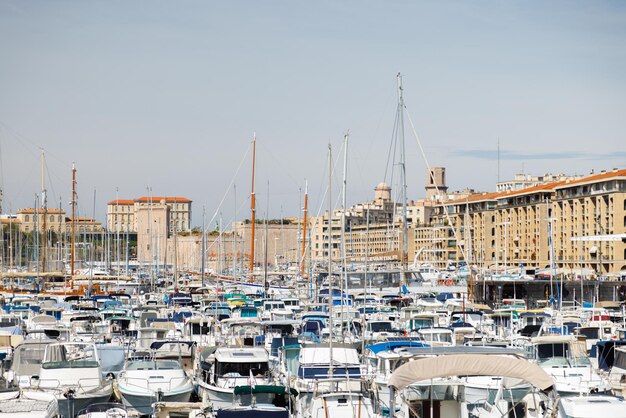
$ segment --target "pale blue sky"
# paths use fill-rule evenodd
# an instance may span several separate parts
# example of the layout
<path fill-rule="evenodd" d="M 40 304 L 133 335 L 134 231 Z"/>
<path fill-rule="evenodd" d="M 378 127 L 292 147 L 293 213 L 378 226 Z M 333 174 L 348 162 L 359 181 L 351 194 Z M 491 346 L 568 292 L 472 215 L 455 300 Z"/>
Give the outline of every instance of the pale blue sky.
<path fill-rule="evenodd" d="M 299 216 L 299 189 L 308 178 L 313 212 L 317 211 L 325 183 L 326 148 L 330 140 L 338 153 L 344 131 L 350 129 L 348 204 L 373 198 L 373 188 L 384 176 L 396 105 L 395 73 L 403 72 L 407 107 L 432 165 L 446 167 L 450 189 L 494 190 L 497 177 L 496 147 L 499 138 L 501 150 L 500 175 L 504 180 L 523 170 L 533 174 L 564 172 L 570 174 L 626 166 L 626 3 L 619 1 L 270 1 L 49 1 L 1 0 L 0 5 L 0 138 L 5 212 L 31 205 L 40 183 L 38 146 L 44 148 L 48 157 L 50 205 L 69 207 L 71 161 L 78 167 L 80 208 L 84 216 L 92 213 L 93 188 L 97 188 L 97 215 L 103 220 L 106 201 L 113 199 L 118 186 L 120 199 L 145 195 L 149 185 L 155 195 L 182 195 L 194 200 L 194 224 L 200 224 L 203 204 L 210 219 L 249 147 L 253 131 L 257 130 L 259 214 L 264 213 L 266 184 L 270 180 L 270 216 Z M 409 198 L 423 197 L 425 165 L 407 125 L 407 163 Z M 239 218 L 246 217 L 250 184 L 248 158 L 236 178 Z M 233 218 L 234 197 L 231 189 L 222 210 L 225 221 Z"/>

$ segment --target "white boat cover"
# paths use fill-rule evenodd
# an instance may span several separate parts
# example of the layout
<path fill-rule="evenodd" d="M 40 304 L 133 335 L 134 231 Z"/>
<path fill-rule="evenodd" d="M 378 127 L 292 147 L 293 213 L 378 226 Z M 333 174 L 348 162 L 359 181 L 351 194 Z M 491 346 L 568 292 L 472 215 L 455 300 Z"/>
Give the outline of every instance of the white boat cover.
<path fill-rule="evenodd" d="M 416 382 L 436 378 L 452 376 L 500 376 L 521 379 L 544 391 L 550 390 L 554 384 L 554 380 L 539 366 L 525 359 L 487 355 L 459 354 L 418 359 L 412 360 L 398 368 L 391 376 L 389 380 L 389 385 L 401 390 Z"/>
<path fill-rule="evenodd" d="M 360 365 L 360 362 L 357 350 L 353 348 L 335 347 L 332 350 L 332 356 L 330 347 L 315 346 L 309 347 L 306 346 L 301 348 L 299 356 L 299 363 L 302 365 L 329 365 L 332 359 L 334 365 L 353 365 L 357 367 Z"/>

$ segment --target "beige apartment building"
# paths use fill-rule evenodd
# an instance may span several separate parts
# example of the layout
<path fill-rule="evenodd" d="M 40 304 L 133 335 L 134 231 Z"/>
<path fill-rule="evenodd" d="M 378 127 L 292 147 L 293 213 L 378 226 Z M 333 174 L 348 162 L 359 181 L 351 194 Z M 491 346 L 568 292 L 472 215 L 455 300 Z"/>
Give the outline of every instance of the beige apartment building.
<path fill-rule="evenodd" d="M 42 209 L 27 208 L 18 210 L 15 221 L 19 226 L 19 230 L 23 232 L 31 232 L 36 230 L 42 233 L 44 226 L 44 214 L 45 216 L 45 226 L 46 230 L 58 233 L 71 233 L 72 223 L 71 218 L 67 218 L 64 210 L 49 208 L 44 212 Z M 74 224 L 74 229 L 76 234 L 83 233 L 99 233 L 103 231 L 102 224 L 93 218 L 82 218 L 76 217 Z"/>
<path fill-rule="evenodd" d="M 108 202 L 107 207 L 107 229 L 111 232 L 124 232 L 137 233 L 140 231 L 138 223 L 137 212 L 141 210 L 160 207 L 164 204 L 168 209 L 168 224 L 171 230 L 182 231 L 189 231 L 191 228 L 191 200 L 183 197 L 170 197 L 144 196 L 132 200 L 124 199 L 119 199 Z"/>
<path fill-rule="evenodd" d="M 334 210 L 329 225 L 328 210 L 323 216 L 313 217 L 309 220 L 309 226 L 311 241 L 311 256 L 314 261 L 321 262 L 328 260 L 330 250 L 332 259 L 337 260 L 342 256 L 341 251 L 342 229 L 344 229 L 344 236 L 346 240 L 346 257 L 362 258 L 360 254 L 365 254 L 365 246 L 368 241 L 363 235 L 368 223 L 372 241 L 377 242 L 388 242 L 390 247 L 397 247 L 397 232 L 390 234 L 386 231 L 393 229 L 394 220 L 397 204 L 391 200 L 391 189 L 386 183 L 379 183 L 375 189 L 374 201 L 356 204 L 345 210 L 345 223 L 342 209 Z M 396 243 L 390 243 L 391 237 L 396 237 Z M 386 249 L 385 252 L 392 252 L 396 250 Z M 374 240 L 373 235 L 378 235 Z"/>
<path fill-rule="evenodd" d="M 613 274 L 626 270 L 626 241 L 621 234 L 626 234 L 626 171 L 618 169 L 581 178 L 564 180 L 513 191 L 477 194 L 455 201 L 449 201 L 438 206 L 430 224 L 415 229 L 415 246 L 419 262 L 429 262 L 441 267 L 462 261 L 498 270 L 515 270 L 521 268 L 539 270 L 551 268 L 553 259 L 557 272 L 574 275 L 578 272 L 593 270 L 602 275 Z"/>
<path fill-rule="evenodd" d="M 376 185 L 373 201 L 357 204 L 346 210 L 345 237 L 346 259 L 351 262 L 364 262 L 367 258 L 373 262 L 400 262 L 403 250 L 402 226 L 404 206 L 391 200 L 391 187 L 384 183 Z M 415 243 L 414 234 L 421 226 L 430 224 L 439 202 L 444 200 L 441 195 L 447 191 L 445 183 L 445 169 L 436 167 L 432 173 L 434 177 L 425 187 L 431 200 L 408 201 L 406 209 L 408 249 L 407 257 L 410 263 L 415 253 Z M 328 211 L 323 216 L 312 218 L 310 222 L 312 257 L 315 262 L 325 262 L 328 258 L 328 248 L 332 245 L 332 259 L 339 260 L 341 256 L 342 209 L 334 211 L 330 229 L 332 233 L 329 241 L 328 226 Z"/>
<path fill-rule="evenodd" d="M 36 229 L 41 232 L 43 230 L 44 218 L 44 212 L 40 207 L 36 210 L 33 208 L 25 208 L 17 211 L 17 220 L 19 223 L 20 231 L 25 232 L 32 232 Z M 51 231 L 60 232 L 65 230 L 66 219 L 64 210 L 50 208 L 45 211 L 46 220 L 45 218 L 46 230 Z"/>

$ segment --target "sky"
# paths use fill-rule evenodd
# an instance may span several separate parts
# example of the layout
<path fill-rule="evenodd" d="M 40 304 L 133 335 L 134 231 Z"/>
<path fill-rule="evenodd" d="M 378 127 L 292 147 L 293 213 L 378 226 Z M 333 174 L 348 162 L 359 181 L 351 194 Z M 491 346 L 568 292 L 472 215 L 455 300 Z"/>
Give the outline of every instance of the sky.
<path fill-rule="evenodd" d="M 72 162 L 76 166 L 79 215 L 104 219 L 108 200 L 144 196 L 183 196 L 193 200 L 193 225 L 212 224 L 247 218 L 251 183 L 252 136 L 257 136 L 256 186 L 258 217 L 300 216 L 303 190 L 308 182 L 310 201 L 309 213 L 315 215 L 327 208 L 328 144 L 333 154 L 332 205 L 341 205 L 344 134 L 348 134 L 346 200 L 348 205 L 373 199 L 373 189 L 381 180 L 391 184 L 397 197 L 399 190 L 398 158 L 390 158 L 397 107 L 397 73 L 402 73 L 408 199 L 423 198 L 426 166 L 445 166 L 449 190 L 493 191 L 498 178 L 506 180 L 521 172 L 537 175 L 548 173 L 580 174 L 626 166 L 626 3 L 619 1 L 492 1 L 336 0 L 304 1 L 290 0 L 168 1 L 0 0 L 0 180 L 3 214 L 34 205 L 41 188 L 41 149 L 45 152 L 48 205 L 70 211 Z"/>

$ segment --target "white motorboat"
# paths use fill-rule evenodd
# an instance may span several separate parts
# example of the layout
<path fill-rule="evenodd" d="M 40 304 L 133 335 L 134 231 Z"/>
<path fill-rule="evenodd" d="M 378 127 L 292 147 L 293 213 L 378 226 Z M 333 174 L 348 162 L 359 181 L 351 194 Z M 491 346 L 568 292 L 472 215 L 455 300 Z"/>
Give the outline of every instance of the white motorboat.
<path fill-rule="evenodd" d="M 215 410 L 232 405 L 235 386 L 252 385 L 267 385 L 272 383 L 269 372 L 269 353 L 264 347 L 220 347 L 212 354 L 200 361 L 199 374 L 197 378 L 198 394 L 202 400 L 210 402 Z"/>
<path fill-rule="evenodd" d="M 91 343 L 75 343 L 66 342 L 50 344 L 46 347 L 38 378 L 31 378 L 31 386 L 45 392 L 52 393 L 56 396 L 59 407 L 59 413 L 66 417 L 73 417 L 79 411 L 92 404 L 105 402 L 109 400 L 112 394 L 112 385 L 111 381 L 103 377 L 99 359 L 95 344 Z"/>
<path fill-rule="evenodd" d="M 167 402 L 189 402 L 193 389 L 193 383 L 179 362 L 175 360 L 161 360 L 141 359 L 127 361 L 124 369 L 118 376 L 116 390 L 124 403 L 128 408 L 136 411 L 141 415 L 148 415 L 153 413 L 153 404 L 160 401 Z"/>

